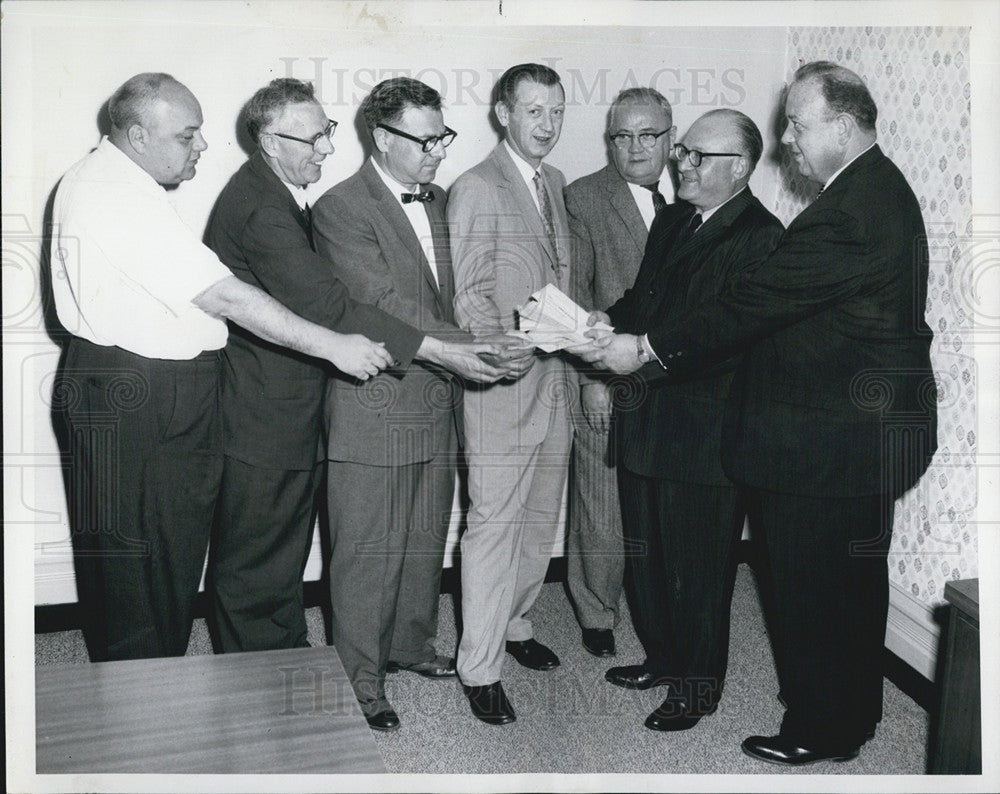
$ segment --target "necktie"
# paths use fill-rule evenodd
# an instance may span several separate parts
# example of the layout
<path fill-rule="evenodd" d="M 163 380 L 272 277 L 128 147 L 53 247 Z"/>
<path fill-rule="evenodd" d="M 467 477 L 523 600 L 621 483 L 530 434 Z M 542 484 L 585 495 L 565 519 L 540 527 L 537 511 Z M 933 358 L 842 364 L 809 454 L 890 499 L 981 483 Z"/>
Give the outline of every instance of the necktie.
<path fill-rule="evenodd" d="M 702 223 L 702 214 L 695 212 L 688 220 L 677 235 L 674 245 L 679 246 L 686 244 L 690 240 L 694 233 Z"/>
<path fill-rule="evenodd" d="M 420 202 L 432 202 L 434 199 L 434 195 L 432 191 L 421 191 L 423 192 L 411 193 L 401 193 L 401 199 L 403 204 L 407 204 L 415 201 Z"/>
<path fill-rule="evenodd" d="M 652 200 L 655 213 L 658 215 L 661 211 L 667 207 L 667 203 L 664 196 L 658 189 L 658 181 L 650 184 L 642 185 L 642 187 L 648 190 L 652 193 Z"/>
<path fill-rule="evenodd" d="M 300 213 L 306 227 L 306 231 L 311 245 L 313 241 L 313 236 L 311 220 L 311 209 L 308 203 L 300 208 Z"/>
<path fill-rule="evenodd" d="M 821 187 L 816 196 L 816 200 L 817 199 L 821 196 L 825 189 L 825 185 L 824 187 Z"/>
<path fill-rule="evenodd" d="M 561 275 L 558 259 L 558 249 L 553 219 L 552 209 L 547 190 L 539 172 L 536 171 L 533 177 L 533 181 L 539 206 L 540 213 L 546 233 L 552 247 L 553 252 L 556 258 L 553 262 L 552 267 L 556 274 L 558 280 Z"/>

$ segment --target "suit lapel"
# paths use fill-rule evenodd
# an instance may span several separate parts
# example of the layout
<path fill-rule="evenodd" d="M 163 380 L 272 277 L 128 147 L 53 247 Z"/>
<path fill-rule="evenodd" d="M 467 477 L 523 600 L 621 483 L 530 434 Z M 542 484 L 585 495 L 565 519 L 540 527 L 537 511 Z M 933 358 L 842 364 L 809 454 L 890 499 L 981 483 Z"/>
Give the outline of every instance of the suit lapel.
<path fill-rule="evenodd" d="M 723 233 L 728 226 L 736 219 L 753 198 L 748 186 L 721 207 L 693 234 L 679 246 L 675 246 L 675 250 L 671 252 L 672 258 L 679 258 L 684 256 L 691 250 L 708 244 Z"/>
<path fill-rule="evenodd" d="M 432 289 L 435 296 L 440 300 L 439 287 L 425 255 L 421 244 L 410 222 L 399 203 L 379 175 L 370 161 L 366 161 L 360 172 L 379 213 L 420 268 L 421 275 Z M 435 239 L 435 255 L 438 255 L 438 245 Z M 433 222 L 431 226 L 433 233 Z"/>
<path fill-rule="evenodd" d="M 529 232 L 538 240 L 541 246 L 552 262 L 556 262 L 556 252 L 552 250 L 538 209 L 530 192 L 531 188 L 526 184 L 502 141 L 494 150 L 492 155 L 501 175 L 498 188 L 505 190 L 517 208 L 517 213 L 527 224 Z M 566 219 L 556 220 L 557 214 L 556 203 L 553 199 L 552 189 L 543 169 L 543 177 L 552 204 L 557 236 L 561 225 L 564 229 L 567 224 Z"/>
<path fill-rule="evenodd" d="M 425 266 L 426 276 L 434 290 L 434 294 L 438 302 L 442 318 L 450 322 L 454 322 L 453 302 L 454 298 L 454 277 L 448 235 L 448 228 L 444 207 L 445 199 L 443 195 L 436 195 L 435 202 L 423 204 L 428 217 L 432 234 L 438 278 L 435 280 L 428 265 Z"/>
<path fill-rule="evenodd" d="M 644 221 L 626 181 L 610 170 L 612 166 L 606 166 L 606 184 L 611 205 L 620 218 L 639 251 L 644 250 L 648 234 Z"/>
<path fill-rule="evenodd" d="M 289 214 L 294 217 L 308 238 L 310 247 L 312 247 L 312 231 L 309 213 L 305 213 L 300 209 L 288 187 L 267 164 L 260 152 L 256 150 L 250 159 L 250 169 L 256 179 L 266 186 L 266 190 L 272 193 L 287 205 Z"/>

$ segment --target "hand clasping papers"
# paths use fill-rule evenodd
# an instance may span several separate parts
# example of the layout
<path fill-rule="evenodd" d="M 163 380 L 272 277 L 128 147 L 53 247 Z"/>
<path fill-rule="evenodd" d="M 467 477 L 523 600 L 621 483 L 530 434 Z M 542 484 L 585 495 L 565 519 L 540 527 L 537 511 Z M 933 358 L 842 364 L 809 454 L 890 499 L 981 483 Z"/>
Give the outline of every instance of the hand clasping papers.
<path fill-rule="evenodd" d="M 556 287 L 549 284 L 530 296 L 527 302 L 517 309 L 519 320 L 518 329 L 509 334 L 526 340 L 545 352 L 550 353 L 570 346 L 587 343 L 591 340 L 584 335 L 590 328 L 611 331 L 613 327 L 601 322 L 587 327 L 588 311 L 582 308 Z"/>

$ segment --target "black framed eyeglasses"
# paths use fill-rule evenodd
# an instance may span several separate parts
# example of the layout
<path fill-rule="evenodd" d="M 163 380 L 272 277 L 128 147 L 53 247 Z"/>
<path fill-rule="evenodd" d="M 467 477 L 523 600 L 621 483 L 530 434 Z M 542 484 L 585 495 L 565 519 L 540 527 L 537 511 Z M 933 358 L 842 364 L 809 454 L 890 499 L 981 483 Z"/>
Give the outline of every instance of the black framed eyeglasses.
<path fill-rule="evenodd" d="M 402 137 L 420 144 L 423 152 L 428 153 L 433 150 L 439 142 L 446 148 L 452 143 L 457 136 L 457 132 L 445 126 L 446 132 L 442 135 L 419 138 L 410 134 L 385 124 L 376 124 L 376 128 L 381 128 L 395 135 Z"/>
<path fill-rule="evenodd" d="M 700 166 L 704 158 L 709 157 L 731 156 L 742 157 L 742 153 L 704 152 L 697 150 L 690 150 L 681 144 L 676 144 L 671 151 L 672 156 L 680 163 L 686 159 L 692 167 L 696 168 Z"/>
<path fill-rule="evenodd" d="M 617 148 L 622 149 L 630 148 L 634 139 L 637 139 L 642 147 L 646 149 L 652 149 L 660 137 L 670 132 L 670 128 L 656 133 L 648 132 L 640 133 L 636 135 L 626 132 L 621 132 L 613 134 L 609 136 L 611 140 Z"/>
<path fill-rule="evenodd" d="M 314 147 L 324 138 L 331 139 L 337 127 L 338 122 L 331 119 L 327 119 L 327 125 L 323 132 L 318 133 L 309 139 L 298 137 L 283 133 L 273 132 L 269 134 L 279 137 L 303 143 L 308 145 Z"/>

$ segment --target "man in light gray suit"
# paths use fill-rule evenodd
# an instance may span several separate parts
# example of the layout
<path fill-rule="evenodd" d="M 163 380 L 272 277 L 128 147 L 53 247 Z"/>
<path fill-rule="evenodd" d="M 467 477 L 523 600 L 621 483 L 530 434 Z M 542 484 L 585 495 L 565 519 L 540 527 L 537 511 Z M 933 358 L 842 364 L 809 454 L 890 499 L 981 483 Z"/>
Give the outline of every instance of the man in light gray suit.
<path fill-rule="evenodd" d="M 674 185 L 667 165 L 676 134 L 669 101 L 655 89 L 638 87 L 623 90 L 612 103 L 607 121 L 612 164 L 571 183 L 565 194 L 573 245 L 574 297 L 584 308 L 606 310 L 633 284 L 643 257 L 648 231 L 657 212 L 674 200 Z M 579 364 L 580 409 L 573 412 L 574 428 L 568 538 L 568 585 L 581 626 L 584 648 L 597 657 L 615 655 L 613 627 L 618 623 L 624 566 L 622 525 L 615 468 L 609 440 L 611 401 L 609 379 Z"/>
<path fill-rule="evenodd" d="M 525 615 L 539 593 L 559 531 L 559 507 L 566 479 L 571 441 L 569 371 L 560 354 L 536 355 L 534 365 L 517 381 L 467 389 L 464 399 L 470 498 L 468 527 L 461 541 L 463 631 L 456 664 L 474 715 L 492 725 L 512 722 L 516 717 L 499 681 L 505 648 L 523 666 L 546 671 L 559 665 L 557 655 L 533 638 L 532 625 Z M 478 335 L 505 333 L 515 327 L 515 309 L 537 290 L 551 284 L 568 291 L 570 283 L 568 225 L 563 199 L 564 177 L 558 170 L 541 162 L 559 139 L 566 99 L 557 73 L 539 64 L 522 64 L 507 70 L 497 83 L 494 111 L 505 138 L 486 159 L 459 177 L 451 190 L 448 209 L 456 284 L 455 316 L 462 327 Z"/>
<path fill-rule="evenodd" d="M 435 646 L 440 577 L 453 497 L 459 430 L 460 384 L 447 370 L 421 363 L 396 369 L 366 383 L 343 377 L 331 377 L 326 393 L 328 514 L 331 536 L 332 637 L 371 728 L 384 731 L 397 729 L 401 722 L 385 696 L 385 673 L 403 669 L 431 678 L 455 676 L 454 660 L 438 655 Z M 456 133 L 444 125 L 439 92 L 419 81 L 404 77 L 382 81 L 364 100 L 361 107 L 373 144 L 372 156 L 355 175 L 332 188 L 312 208 L 314 244 L 352 295 L 440 340 L 469 343 L 474 338 L 453 324 L 454 286 L 445 217 L 445 193 L 432 180 Z M 493 380 L 508 373 L 483 363 L 483 375 Z"/>

